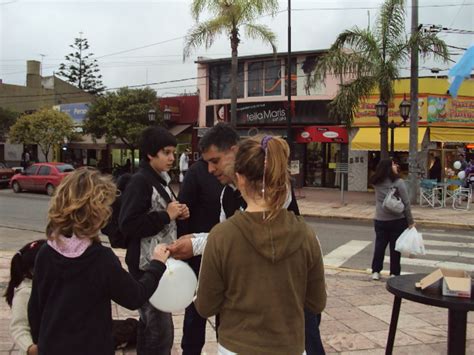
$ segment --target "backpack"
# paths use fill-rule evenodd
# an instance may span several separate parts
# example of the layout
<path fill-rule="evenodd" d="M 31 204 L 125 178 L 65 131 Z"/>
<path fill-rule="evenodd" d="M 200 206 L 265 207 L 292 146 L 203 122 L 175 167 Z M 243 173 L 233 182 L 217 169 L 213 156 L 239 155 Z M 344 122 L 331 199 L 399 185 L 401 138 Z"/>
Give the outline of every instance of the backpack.
<path fill-rule="evenodd" d="M 396 195 L 397 189 L 396 187 L 391 187 L 384 200 L 382 205 L 383 209 L 390 213 L 393 213 L 398 214 L 403 212 L 405 208 L 405 207 L 401 199 L 401 198 Z"/>
<path fill-rule="evenodd" d="M 112 215 L 106 226 L 102 228 L 101 232 L 108 237 L 111 247 L 114 248 L 127 249 L 128 243 L 126 236 L 120 231 L 119 222 L 119 218 L 121 207 L 122 197 L 125 190 L 132 177 L 131 173 L 125 173 L 118 178 L 117 183 L 117 188 L 120 193 L 112 205 Z M 167 203 L 171 203 L 171 199 L 165 189 L 161 184 L 151 180 L 146 174 L 142 174 L 151 185 L 156 188 L 159 194 L 164 198 Z M 176 198 L 173 191 L 170 187 L 170 190 L 176 200 Z M 140 175 L 140 172 L 136 173 Z"/>

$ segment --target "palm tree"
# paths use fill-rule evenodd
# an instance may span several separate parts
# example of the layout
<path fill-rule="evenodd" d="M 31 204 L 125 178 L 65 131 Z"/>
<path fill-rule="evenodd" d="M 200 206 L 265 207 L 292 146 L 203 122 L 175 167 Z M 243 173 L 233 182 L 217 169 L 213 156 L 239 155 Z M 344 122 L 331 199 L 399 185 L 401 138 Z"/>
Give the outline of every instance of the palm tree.
<path fill-rule="evenodd" d="M 377 88 L 380 94 L 380 100 L 388 103 L 392 100 L 394 93 L 393 89 L 394 81 L 400 77 L 399 67 L 409 59 L 411 46 L 415 44 L 424 58 L 432 55 L 435 59 L 441 59 L 445 62 L 450 58 L 445 42 L 431 33 L 418 32 L 408 37 L 405 32 L 405 17 L 404 0 L 387 0 L 382 6 L 374 29 L 361 29 L 357 27 L 342 32 L 328 51 L 319 62 L 313 80 L 323 80 L 327 74 L 331 73 L 340 78 L 341 82 L 339 92 L 329 105 L 329 112 L 331 116 L 346 119 L 349 126 L 360 103 Z M 388 158 L 388 116 L 380 120 L 381 134 L 381 158 Z"/>
<path fill-rule="evenodd" d="M 237 116 L 236 110 L 237 106 L 237 85 L 238 59 L 238 46 L 240 42 L 240 28 L 244 27 L 246 36 L 253 39 L 260 39 L 263 43 L 270 44 L 274 53 L 276 53 L 276 35 L 267 26 L 255 24 L 255 19 L 264 14 L 271 14 L 273 17 L 278 9 L 278 0 L 194 0 L 191 6 L 192 14 L 197 23 L 194 27 L 190 29 L 186 37 L 183 55 L 184 59 L 190 56 L 192 49 L 199 47 L 204 44 L 206 49 L 211 47 L 217 35 L 221 34 L 225 34 L 229 36 L 232 54 L 231 67 L 231 123 L 235 128 Z M 204 11 L 209 12 L 213 18 L 209 20 L 198 23 L 199 17 Z"/>

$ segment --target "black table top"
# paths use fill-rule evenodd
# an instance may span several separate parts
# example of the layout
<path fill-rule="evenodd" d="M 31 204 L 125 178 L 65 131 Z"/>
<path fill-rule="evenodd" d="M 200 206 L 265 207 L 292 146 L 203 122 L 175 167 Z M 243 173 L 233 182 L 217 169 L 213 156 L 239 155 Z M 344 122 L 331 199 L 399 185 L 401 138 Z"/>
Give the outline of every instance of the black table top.
<path fill-rule="evenodd" d="M 443 296 L 442 291 L 440 286 L 435 284 L 423 290 L 415 287 L 415 283 L 419 282 L 427 274 L 408 274 L 394 277 L 387 280 L 386 289 L 393 294 L 398 297 L 420 303 L 444 308 L 448 308 L 452 310 L 473 311 L 474 309 L 474 288 L 472 284 L 471 299 L 465 298 Z"/>

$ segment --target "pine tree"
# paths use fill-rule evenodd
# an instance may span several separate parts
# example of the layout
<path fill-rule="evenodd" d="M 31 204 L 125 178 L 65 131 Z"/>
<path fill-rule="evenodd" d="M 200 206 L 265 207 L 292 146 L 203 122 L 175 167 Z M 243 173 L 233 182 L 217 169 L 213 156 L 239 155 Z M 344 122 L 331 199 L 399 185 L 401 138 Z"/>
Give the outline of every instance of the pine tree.
<path fill-rule="evenodd" d="M 102 76 L 99 73 L 98 63 L 96 59 L 92 59 L 93 53 L 86 53 L 89 48 L 88 39 L 82 38 L 75 38 L 74 44 L 69 46 L 76 51 L 65 56 L 66 63 L 61 63 L 59 69 L 58 75 L 65 78 L 71 84 L 91 94 L 100 94 L 106 89 L 101 80 Z"/>

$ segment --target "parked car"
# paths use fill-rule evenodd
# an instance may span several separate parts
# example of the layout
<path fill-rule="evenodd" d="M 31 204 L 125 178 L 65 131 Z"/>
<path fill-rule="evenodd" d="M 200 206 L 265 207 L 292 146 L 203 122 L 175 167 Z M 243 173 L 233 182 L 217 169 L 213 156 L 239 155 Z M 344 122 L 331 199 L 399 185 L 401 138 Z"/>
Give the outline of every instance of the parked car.
<path fill-rule="evenodd" d="M 52 163 L 35 163 L 19 174 L 14 175 L 11 179 L 11 186 L 14 192 L 18 193 L 23 190 L 36 191 L 45 191 L 49 196 L 53 195 L 55 189 L 66 175 L 74 170 L 73 166 L 69 164 L 58 162 L 54 162 Z"/>
<path fill-rule="evenodd" d="M 7 186 L 9 185 L 10 181 L 10 180 L 14 174 L 14 170 L 13 169 L 8 167 L 4 162 L 0 162 L 0 184 L 2 187 Z"/>

